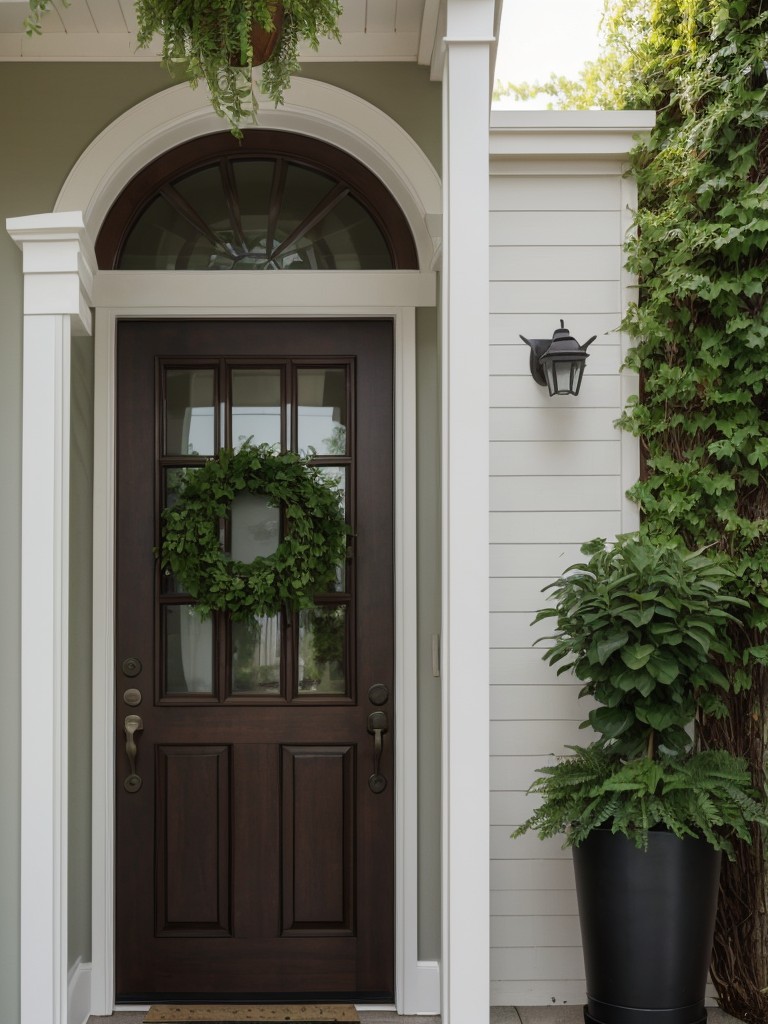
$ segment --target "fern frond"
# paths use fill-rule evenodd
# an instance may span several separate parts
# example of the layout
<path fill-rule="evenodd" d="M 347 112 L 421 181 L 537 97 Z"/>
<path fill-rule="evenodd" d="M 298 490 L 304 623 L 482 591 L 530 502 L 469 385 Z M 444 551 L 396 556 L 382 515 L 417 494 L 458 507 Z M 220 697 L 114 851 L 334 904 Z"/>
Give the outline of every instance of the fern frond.
<path fill-rule="evenodd" d="M 734 857 L 732 839 L 751 840 L 750 825 L 768 826 L 765 806 L 753 789 L 745 762 L 724 751 L 707 751 L 682 759 L 663 754 L 656 762 L 644 757 L 625 762 L 599 742 L 587 748 L 571 747 L 572 753 L 540 771 L 529 792 L 543 797 L 542 803 L 530 818 L 512 834 L 518 836 L 531 829 L 538 831 L 543 839 L 563 833 L 565 846 L 579 845 L 595 828 L 607 827 L 626 836 L 641 849 L 646 848 L 648 831 L 660 825 L 679 837 L 704 837 L 714 848 Z"/>

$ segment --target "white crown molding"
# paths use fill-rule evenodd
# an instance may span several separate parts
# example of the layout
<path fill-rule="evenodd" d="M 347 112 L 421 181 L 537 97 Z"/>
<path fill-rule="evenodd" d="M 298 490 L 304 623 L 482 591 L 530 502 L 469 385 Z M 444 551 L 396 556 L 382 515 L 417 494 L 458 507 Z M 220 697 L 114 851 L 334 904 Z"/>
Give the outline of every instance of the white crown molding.
<path fill-rule="evenodd" d="M 22 265 L 24 277 L 24 316 L 47 315 L 66 315 L 70 317 L 70 330 L 73 335 L 90 335 L 92 331 L 91 305 L 96 261 L 81 212 L 60 212 L 11 218 L 6 221 L 7 231 L 22 251 Z"/>
<path fill-rule="evenodd" d="M 655 124 L 655 113 L 651 111 L 503 111 L 493 110 L 490 121 L 490 151 L 492 159 L 508 156 L 521 158 L 550 157 L 583 157 L 593 159 L 601 157 L 624 158 L 637 143 L 638 138 L 649 133 Z"/>

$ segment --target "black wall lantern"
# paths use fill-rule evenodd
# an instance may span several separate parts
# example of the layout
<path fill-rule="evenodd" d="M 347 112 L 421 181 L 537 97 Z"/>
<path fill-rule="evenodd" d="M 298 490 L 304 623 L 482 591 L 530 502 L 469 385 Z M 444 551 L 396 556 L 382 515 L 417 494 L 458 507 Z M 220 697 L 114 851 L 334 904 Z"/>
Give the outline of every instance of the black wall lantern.
<path fill-rule="evenodd" d="M 528 339 L 521 335 L 521 339 L 530 347 L 530 370 L 535 381 L 542 386 L 547 386 L 550 396 L 559 395 L 578 395 L 588 354 L 585 349 L 596 339 L 595 335 L 581 346 L 570 334 L 561 319 L 559 328 L 555 330 L 552 339 Z"/>

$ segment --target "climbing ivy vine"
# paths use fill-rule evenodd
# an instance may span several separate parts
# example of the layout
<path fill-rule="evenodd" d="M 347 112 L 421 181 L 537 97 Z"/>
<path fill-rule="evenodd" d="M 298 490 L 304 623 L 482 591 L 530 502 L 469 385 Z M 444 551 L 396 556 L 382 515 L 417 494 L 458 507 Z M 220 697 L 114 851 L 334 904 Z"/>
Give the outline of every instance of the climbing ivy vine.
<path fill-rule="evenodd" d="M 641 394 L 626 410 L 619 425 L 639 437 L 643 458 L 643 477 L 630 493 L 642 509 L 644 529 L 654 537 L 682 536 L 692 549 L 708 543 L 732 555 L 738 568 L 738 594 L 749 602 L 748 629 L 734 637 L 751 670 L 752 688 L 724 696 L 730 714 L 701 723 L 703 744 L 747 757 L 755 784 L 764 786 L 768 761 L 768 676 L 755 657 L 768 643 L 768 85 L 768 0 L 606 0 L 602 54 L 574 83 L 555 78 L 545 84 L 502 88 L 500 92 L 548 93 L 556 106 L 646 108 L 657 110 L 657 127 L 632 156 L 639 194 L 635 237 L 627 244 L 628 268 L 639 276 L 639 298 L 622 325 L 636 343 L 627 363 L 641 375 Z M 755 827 L 752 846 L 740 845 L 735 863 L 724 865 L 712 972 L 723 1008 L 752 1024 L 768 1021 L 768 841 Z"/>
<path fill-rule="evenodd" d="M 640 280 L 639 303 L 630 310 L 624 326 L 637 342 L 627 361 L 642 377 L 641 395 L 627 409 L 619 424 L 639 437 L 644 458 L 644 477 L 632 490 L 650 535 L 680 534 L 691 546 L 711 544 L 733 556 L 738 567 L 740 595 L 750 602 L 749 629 L 735 638 L 747 658 L 765 648 L 768 620 L 768 250 L 768 6 L 761 0 L 651 0 L 647 32 L 636 52 L 642 85 L 633 95 L 658 111 L 657 128 L 633 156 L 639 192 L 636 236 L 628 245 L 628 266 Z M 735 864 L 724 865 L 713 970 L 722 1006 L 734 1015 L 757 1024 L 768 1020 L 768 869 L 765 838 L 755 826 L 752 846 L 740 845 Z M 765 784 L 768 707 L 768 676 L 756 660 L 751 661 L 752 689 L 727 695 L 729 716 L 702 722 L 703 743 L 747 757 L 756 785 Z"/>

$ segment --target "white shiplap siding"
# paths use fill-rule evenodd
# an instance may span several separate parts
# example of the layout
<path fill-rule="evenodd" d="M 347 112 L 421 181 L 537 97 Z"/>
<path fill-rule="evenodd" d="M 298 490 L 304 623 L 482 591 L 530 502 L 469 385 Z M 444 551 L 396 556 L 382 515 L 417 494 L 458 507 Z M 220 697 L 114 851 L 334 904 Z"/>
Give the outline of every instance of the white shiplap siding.
<path fill-rule="evenodd" d="M 512 841 L 509 833 L 533 811 L 536 799 L 526 793 L 538 767 L 554 761 L 567 745 L 588 741 L 579 725 L 592 705 L 578 698 L 579 684 L 568 673 L 561 676 L 543 662 L 535 638 L 548 636 L 550 623 L 530 624 L 536 610 L 547 601 L 540 589 L 579 557 L 580 542 L 636 528 L 637 513 L 624 494 L 637 475 L 636 443 L 613 426 L 636 382 L 619 374 L 626 344 L 618 329 L 634 286 L 623 267 L 623 240 L 631 222 L 634 191 L 617 148 L 594 134 L 601 115 L 498 115 L 492 120 L 490 238 L 490 511 L 491 827 L 491 1003 L 497 1005 L 584 1001 L 584 977 L 571 857 L 558 840 L 541 841 L 534 834 Z M 596 333 L 579 397 L 551 398 L 529 375 L 529 351 L 518 336 L 549 337 L 562 320 L 580 342 Z M 582 153 L 575 126 L 589 129 L 584 145 L 595 149 Z M 619 124 L 619 115 L 602 115 L 610 127 Z"/>

